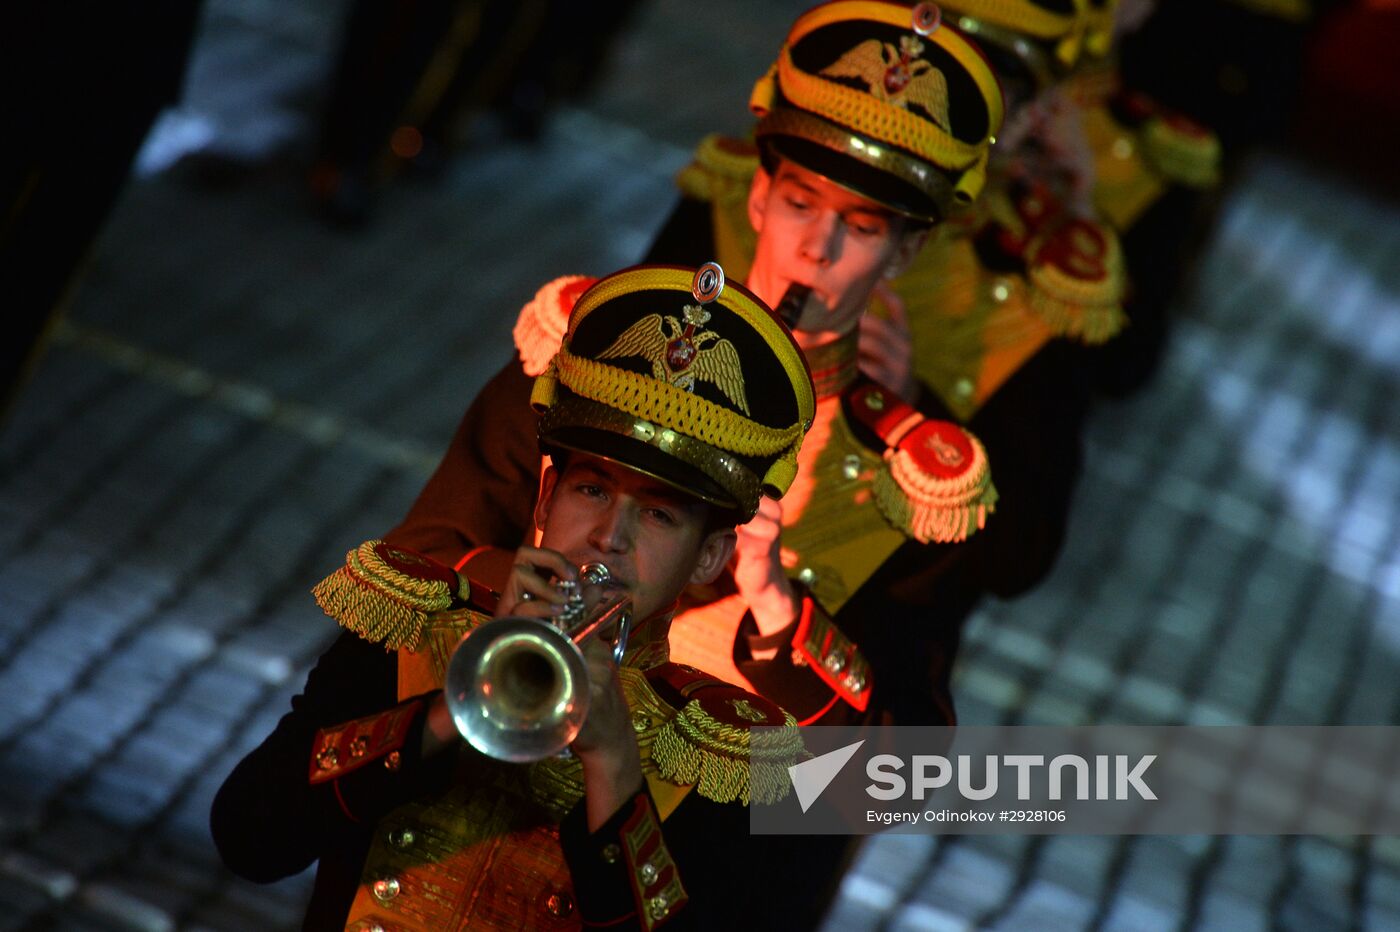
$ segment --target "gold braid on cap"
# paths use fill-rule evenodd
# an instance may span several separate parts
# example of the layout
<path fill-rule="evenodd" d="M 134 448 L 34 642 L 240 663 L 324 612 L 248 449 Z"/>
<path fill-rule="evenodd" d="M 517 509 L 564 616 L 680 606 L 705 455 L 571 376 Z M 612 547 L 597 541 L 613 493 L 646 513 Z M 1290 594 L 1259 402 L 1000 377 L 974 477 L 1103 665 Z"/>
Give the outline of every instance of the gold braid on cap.
<path fill-rule="evenodd" d="M 980 52 L 952 29 L 938 29 L 922 38 L 938 45 L 959 63 L 976 84 L 988 109 L 987 137 L 975 143 L 963 142 L 930 119 L 921 118 L 900 106 L 875 99 L 870 94 L 801 70 L 792 60 L 791 49 L 806 35 L 826 25 L 862 19 L 913 30 L 910 8 L 874 0 L 851 0 L 819 6 L 797 20 L 773 67 L 755 84 L 749 107 L 761 120 L 782 109 L 777 106 L 779 91 L 790 105 L 839 123 L 844 130 L 902 150 L 950 172 L 962 173 L 953 186 L 954 199 L 966 203 L 973 201 L 984 187 L 989 146 L 1001 126 L 1003 101 L 997 81 Z M 840 148 L 876 167 L 887 170 L 910 182 L 889 152 L 862 140 L 853 140 Z M 831 139 L 811 138 L 815 142 L 831 147 Z"/>
<path fill-rule="evenodd" d="M 539 434 L 547 438 L 561 427 L 582 427 L 605 431 L 653 445 L 673 458 L 694 467 L 718 484 L 731 498 L 732 502 L 713 500 L 711 496 L 695 489 L 688 490 L 704 500 L 727 507 L 736 504 L 748 513 L 755 513 L 763 489 L 759 477 L 737 458 L 706 443 L 604 404 L 577 397 L 559 400 L 545 410 L 539 423 Z"/>
<path fill-rule="evenodd" d="M 553 382 L 557 380 L 576 395 L 628 414 L 658 428 L 674 431 L 719 449 L 743 456 L 778 456 L 761 482 L 785 494 L 796 474 L 796 455 L 805 431 L 802 422 L 780 429 L 767 427 L 711 401 L 647 375 L 638 374 L 597 361 L 575 356 L 566 348 L 561 348 L 551 369 L 537 380 L 531 403 L 551 408 L 557 400 Z"/>
<path fill-rule="evenodd" d="M 783 428 L 769 427 L 685 390 L 651 377 L 574 355 L 568 347 L 578 326 L 594 309 L 618 297 L 646 290 L 690 292 L 695 272 L 681 268 L 661 267 L 638 269 L 626 275 L 605 279 L 586 292 L 575 305 L 564 343 L 547 371 L 536 380 L 531 400 L 538 411 L 549 408 L 558 401 L 557 384 L 561 383 L 576 395 L 634 416 L 657 428 L 674 431 L 714 447 L 722 453 L 754 457 L 778 457 L 760 480 L 780 495 L 786 492 L 796 475 L 797 453 L 806 429 L 815 415 L 815 399 L 805 362 L 790 334 L 772 314 L 733 287 L 724 289 L 716 302 L 740 317 L 760 335 L 783 369 L 796 399 L 798 422 Z"/>
<path fill-rule="evenodd" d="M 751 301 L 737 288 L 725 288 L 715 302 L 748 322 L 775 354 L 792 384 L 797 402 L 799 421 L 805 425 L 815 415 L 815 400 L 809 389 L 810 381 L 803 356 L 787 330 L 766 308 Z M 602 280 L 579 299 L 570 318 L 568 336 L 570 340 L 579 323 L 597 307 L 623 295 L 646 290 L 690 292 L 695 274 L 691 269 L 664 267 L 635 269 L 624 276 L 616 276 Z"/>

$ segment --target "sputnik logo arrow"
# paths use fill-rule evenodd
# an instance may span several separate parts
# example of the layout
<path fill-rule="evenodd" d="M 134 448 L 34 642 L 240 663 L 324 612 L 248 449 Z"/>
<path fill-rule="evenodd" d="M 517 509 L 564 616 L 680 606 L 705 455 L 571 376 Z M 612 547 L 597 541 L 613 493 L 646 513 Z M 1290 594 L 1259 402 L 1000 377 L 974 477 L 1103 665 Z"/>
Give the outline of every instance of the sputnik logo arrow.
<path fill-rule="evenodd" d="M 789 767 L 788 771 L 802 810 L 805 813 L 865 742 L 862 740 L 795 765 Z"/>

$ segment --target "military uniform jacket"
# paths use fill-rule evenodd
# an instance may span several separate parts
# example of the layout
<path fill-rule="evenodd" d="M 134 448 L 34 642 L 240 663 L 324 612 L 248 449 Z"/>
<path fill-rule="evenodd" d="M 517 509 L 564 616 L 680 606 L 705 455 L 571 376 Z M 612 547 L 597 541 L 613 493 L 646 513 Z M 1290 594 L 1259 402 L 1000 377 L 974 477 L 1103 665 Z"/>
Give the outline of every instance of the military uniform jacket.
<path fill-rule="evenodd" d="M 895 720 L 910 724 L 948 724 L 956 720 L 948 684 L 960 620 L 989 586 L 981 571 L 994 562 L 978 534 L 963 544 L 922 543 L 904 535 L 856 590 L 843 593 L 839 610 L 827 614 L 816 600 L 805 598 L 801 615 L 786 631 L 760 638 L 751 618 L 743 618 L 732 660 L 736 671 L 761 694 L 805 722 L 836 723 L 857 720 Z M 508 363 L 487 385 L 466 412 L 443 459 L 404 520 L 385 539 L 455 566 L 485 547 L 515 548 L 531 539 L 534 492 L 541 464 L 528 400 L 533 380 L 526 371 L 543 365 L 538 358 Z M 886 446 L 855 418 L 841 417 L 857 437 L 853 442 L 870 452 Z M 707 598 L 721 597 L 733 591 L 722 582 Z M 997 537 L 992 545 L 1011 543 L 1010 537 Z M 827 662 L 840 664 L 834 675 Z"/>
<path fill-rule="evenodd" d="M 647 672 L 646 701 L 632 706 L 649 782 L 604 827 L 589 833 L 582 800 L 533 768 L 569 765 L 570 761 L 508 766 L 465 750 L 424 759 L 418 753 L 430 693 L 403 698 L 405 669 L 400 655 L 346 631 L 323 656 L 274 732 L 237 766 L 215 798 L 211 820 L 215 842 L 228 867 L 257 883 L 282 879 L 319 861 L 306 929 L 579 928 L 712 928 L 737 921 L 762 927 L 814 928 L 845 845 L 842 838 L 749 836 L 747 806 L 737 800 L 720 804 L 702 794 L 706 776 L 692 790 L 652 782 L 649 750 L 659 725 L 703 690 L 719 690 L 721 703 L 740 695 L 746 719 L 782 717 L 770 703 L 669 663 Z M 775 883 L 773 863 L 786 863 L 811 882 L 803 888 Z"/>
<path fill-rule="evenodd" d="M 939 229 L 912 270 L 894 285 L 905 300 L 915 340 L 915 372 L 924 386 L 917 406 L 927 417 L 961 422 L 984 444 L 998 492 L 996 512 L 979 534 L 956 547 L 958 557 L 938 557 L 899 580 L 898 592 L 922 592 L 915 604 L 941 606 L 939 616 L 956 625 L 984 592 L 1007 598 L 1025 592 L 1045 577 L 1059 555 L 1082 460 L 1082 433 L 1104 341 L 1115 338 L 1123 322 L 1119 305 L 1123 284 L 1109 273 L 1087 287 L 1066 260 L 1085 235 L 1097 246 L 1105 273 L 1111 272 L 1118 246 L 1113 232 L 1091 222 L 1057 227 L 1054 236 L 1028 237 L 1014 248 L 975 235 L 984 225 L 978 216 Z M 695 263 L 714 256 L 737 276 L 747 272 L 756 242 L 743 205 L 759 159 L 752 143 L 714 135 L 700 143 L 693 162 L 677 176 L 683 197 L 656 237 L 646 261 Z M 1025 342 L 1034 350 L 1004 363 L 992 382 L 979 386 L 978 377 L 985 371 L 982 323 L 970 317 L 961 329 L 941 313 L 949 285 L 944 274 L 950 260 L 958 266 L 965 303 L 985 305 L 1034 301 L 1043 339 Z M 1028 225 L 1015 204 L 1002 200 L 1023 235 Z M 1054 209 L 1047 200 L 1033 225 L 1043 225 Z M 896 581 L 882 574 L 869 585 L 893 586 Z M 1033 274 L 1025 256 L 1028 249 L 1035 258 Z"/>

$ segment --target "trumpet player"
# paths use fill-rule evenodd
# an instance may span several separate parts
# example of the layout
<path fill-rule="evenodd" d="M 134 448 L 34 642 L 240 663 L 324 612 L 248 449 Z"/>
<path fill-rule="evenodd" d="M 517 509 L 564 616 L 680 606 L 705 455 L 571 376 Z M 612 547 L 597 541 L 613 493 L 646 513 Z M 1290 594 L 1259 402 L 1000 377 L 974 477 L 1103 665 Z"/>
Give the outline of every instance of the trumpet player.
<path fill-rule="evenodd" d="M 913 361 L 908 329 L 869 313 L 959 207 L 977 196 L 1001 118 L 1002 96 L 983 54 L 930 4 L 839 1 L 816 6 L 797 18 L 773 65 L 754 86 L 755 143 L 708 138 L 679 180 L 685 195 L 647 261 L 694 263 L 713 256 L 771 306 L 786 309 L 816 384 L 817 409 L 796 484 L 783 502 L 765 498 L 757 517 L 741 531 L 732 570 L 677 618 L 671 639 L 677 656 L 751 687 L 807 724 L 890 720 L 903 724 L 951 724 L 955 718 L 949 680 L 961 621 L 984 591 L 1005 594 L 1042 570 L 1058 546 L 1059 532 L 1035 490 L 995 503 L 1003 464 L 929 395 L 911 404 Z M 566 277 L 547 284 L 522 311 L 514 333 L 518 355 L 483 390 L 465 414 L 441 464 L 389 540 L 453 563 L 477 545 L 516 546 L 529 531 L 530 499 L 519 479 L 539 474 L 539 458 L 525 422 L 531 376 L 542 371 L 558 343 L 559 323 L 586 282 Z M 1021 475 L 1038 476 L 1040 460 L 1021 462 Z M 1030 408 L 1017 426 L 1042 429 Z"/>
<path fill-rule="evenodd" d="M 316 590 L 318 601 L 346 630 L 321 659 L 275 731 L 234 769 L 215 799 L 210 825 L 223 859 L 237 874 L 267 883 L 319 862 L 307 929 L 710 928 L 735 920 L 756 927 L 809 928 L 823 905 L 816 888 L 834 873 L 842 840 L 749 836 L 748 803 L 781 799 L 801 747 L 793 718 L 765 699 L 669 661 L 667 631 L 683 587 L 713 581 L 735 550 L 736 526 L 754 515 L 760 496 L 786 492 L 814 405 L 812 382 L 792 337 L 765 306 L 713 266 L 700 271 L 645 266 L 606 277 L 578 298 L 555 358 L 534 388 L 541 448 L 553 461 L 543 475 L 534 514 L 541 538 L 516 552 L 507 577 L 489 588 L 427 558 L 377 541 L 362 545 Z M 551 619 L 567 613 L 581 563 L 604 563 L 609 569 L 606 597 L 629 599 L 634 623 L 619 664 L 601 639 L 584 641 L 589 711 L 566 756 L 513 765 L 487 757 L 459 739 L 443 685 L 454 649 L 489 631 L 489 614 Z M 764 763 L 749 758 L 749 728 L 780 725 Z M 780 861 L 808 878 L 789 898 L 774 888 L 771 866 Z M 495 702 L 523 701 L 503 676 L 484 685 Z"/>

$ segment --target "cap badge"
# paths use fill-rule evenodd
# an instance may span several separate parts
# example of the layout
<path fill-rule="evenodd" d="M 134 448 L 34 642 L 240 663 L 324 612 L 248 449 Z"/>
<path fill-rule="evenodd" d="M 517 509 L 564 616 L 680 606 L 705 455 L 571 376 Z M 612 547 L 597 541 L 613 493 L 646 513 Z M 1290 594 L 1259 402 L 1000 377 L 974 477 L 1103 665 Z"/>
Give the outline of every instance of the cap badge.
<path fill-rule="evenodd" d="M 640 357 L 651 363 L 653 377 L 692 393 L 697 380 L 714 383 L 731 402 L 747 416 L 750 412 L 745 393 L 744 379 L 739 355 L 733 343 L 703 328 L 713 316 L 700 305 L 686 305 L 682 312 L 684 324 L 676 316 L 653 314 L 638 320 L 619 336 L 598 358 Z"/>
<path fill-rule="evenodd" d="M 882 101 L 907 109 L 911 104 L 919 106 L 944 129 L 948 128 L 948 90 L 945 75 L 931 63 L 921 58 L 926 46 L 916 35 L 900 36 L 898 51 L 894 44 L 876 39 L 867 39 L 845 53 L 834 63 L 822 70 L 821 75 L 834 78 L 852 78 L 862 83 L 871 95 Z"/>

